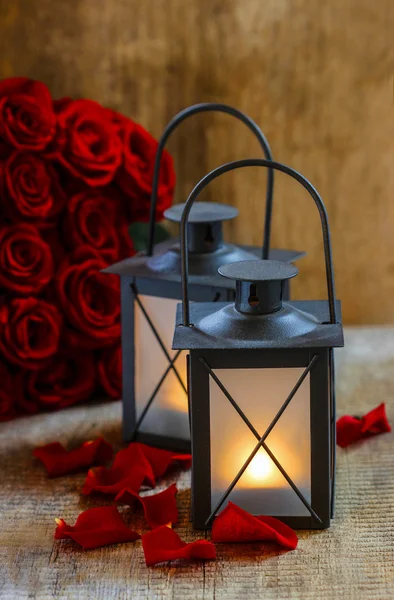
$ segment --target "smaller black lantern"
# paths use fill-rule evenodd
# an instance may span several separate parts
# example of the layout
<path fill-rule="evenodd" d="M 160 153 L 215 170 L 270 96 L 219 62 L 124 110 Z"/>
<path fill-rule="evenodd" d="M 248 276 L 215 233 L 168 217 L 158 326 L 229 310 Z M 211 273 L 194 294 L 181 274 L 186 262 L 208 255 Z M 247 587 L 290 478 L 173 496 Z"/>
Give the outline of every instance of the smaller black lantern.
<path fill-rule="evenodd" d="M 335 296 L 329 227 L 325 207 L 318 193 L 302 175 L 281 163 L 252 159 L 223 165 L 202 179 L 189 196 L 183 213 L 181 227 L 182 271 L 182 305 L 178 306 L 173 350 L 189 350 L 189 398 L 192 432 L 192 489 L 193 523 L 196 528 L 207 528 L 229 499 L 251 513 L 275 516 L 295 528 L 325 528 L 329 526 L 333 508 L 335 459 L 335 400 L 333 358 L 333 348 L 343 346 L 343 330 L 339 320 L 340 305 Z M 286 173 L 301 183 L 313 198 L 319 210 L 323 232 L 328 293 L 328 301 L 283 302 L 284 283 L 297 274 L 297 268 L 293 265 L 270 260 L 248 261 L 224 265 L 218 272 L 225 278 L 236 283 L 235 303 L 201 303 L 189 305 L 188 282 L 188 219 L 193 203 L 206 185 L 221 174 L 237 168 L 251 166 L 270 167 Z"/>
<path fill-rule="evenodd" d="M 225 105 L 209 103 L 195 105 L 181 112 L 168 124 L 159 141 L 153 178 L 149 235 L 146 251 L 111 266 L 105 272 L 121 275 L 122 356 L 123 370 L 123 425 L 124 437 L 128 442 L 134 439 L 162 447 L 178 450 L 190 450 L 190 433 L 186 379 L 186 357 L 183 351 L 172 352 L 171 345 L 176 306 L 181 297 L 181 266 L 179 240 L 173 239 L 154 246 L 155 217 L 161 157 L 170 134 L 187 118 L 200 112 L 217 111 L 226 113 L 242 122 L 256 137 L 267 159 L 272 159 L 270 148 L 262 131 L 251 119 L 236 109 Z M 268 169 L 263 247 L 241 246 L 227 243 L 223 240 L 222 225 L 224 221 L 235 218 L 238 213 L 236 208 L 211 202 L 196 203 L 189 216 L 188 227 L 189 244 L 190 300 L 195 301 L 227 301 L 234 298 L 234 285 L 232 281 L 223 279 L 217 272 L 219 266 L 237 261 L 271 257 L 281 261 L 294 261 L 304 253 L 288 250 L 270 249 L 270 240 L 273 188 L 273 170 Z M 165 218 L 180 223 L 184 204 L 174 206 L 165 212 Z M 289 294 L 287 286 L 284 293 Z"/>

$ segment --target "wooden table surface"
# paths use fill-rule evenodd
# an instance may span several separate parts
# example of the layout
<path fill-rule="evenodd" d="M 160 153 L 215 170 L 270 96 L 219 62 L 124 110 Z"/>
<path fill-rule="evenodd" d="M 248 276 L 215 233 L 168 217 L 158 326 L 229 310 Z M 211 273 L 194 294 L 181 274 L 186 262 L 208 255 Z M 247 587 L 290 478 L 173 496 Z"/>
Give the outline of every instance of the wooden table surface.
<path fill-rule="evenodd" d="M 168 564 L 146 568 L 140 541 L 85 552 L 70 541 L 54 541 L 55 517 L 62 517 L 72 524 L 83 509 L 105 503 L 102 498 L 82 498 L 79 492 L 84 478 L 83 474 L 48 480 L 42 467 L 30 456 L 34 446 L 57 440 L 72 446 L 100 434 L 121 448 L 121 409 L 118 403 L 73 408 L 61 413 L 35 416 L 0 425 L 0 598 L 13 599 L 87 598 L 92 599 L 134 599 L 225 600 L 299 598 L 303 600 L 337 599 L 394 599 L 394 471 L 393 433 L 382 435 L 346 450 L 338 449 L 336 513 L 331 530 L 320 532 L 299 532 L 299 545 L 295 552 L 280 553 L 274 546 L 262 543 L 237 545 L 225 544 L 217 545 L 218 560 L 204 563 Z M 394 423 L 394 328 L 352 328 L 346 330 L 346 349 L 337 352 L 338 372 L 338 414 L 361 414 L 382 401 L 386 401 L 389 419 Z M 192 531 L 189 521 L 190 491 L 190 475 L 186 472 L 178 477 L 180 518 L 174 529 L 187 541 L 198 539 L 202 534 Z M 128 514 L 125 508 L 125 519 L 137 529 L 144 530 L 143 519 Z M 156 489 L 166 487 L 169 479 Z"/>

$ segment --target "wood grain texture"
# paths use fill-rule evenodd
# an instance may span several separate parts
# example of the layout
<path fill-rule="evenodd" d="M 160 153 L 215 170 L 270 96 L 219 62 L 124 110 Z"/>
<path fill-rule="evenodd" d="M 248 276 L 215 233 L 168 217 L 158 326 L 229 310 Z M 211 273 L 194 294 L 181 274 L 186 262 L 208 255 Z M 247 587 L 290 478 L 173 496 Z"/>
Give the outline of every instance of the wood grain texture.
<path fill-rule="evenodd" d="M 394 596 L 394 457 L 392 452 L 394 433 L 382 435 L 345 450 L 338 449 L 336 515 L 331 529 L 320 532 L 299 532 L 300 541 L 296 552 L 281 553 L 271 544 L 217 544 L 218 559 L 214 562 L 178 564 L 174 562 L 147 569 L 140 541 L 84 552 L 70 541 L 54 541 L 55 517 L 62 517 L 72 524 L 80 512 L 88 507 L 101 505 L 107 501 L 99 497 L 86 498 L 79 495 L 84 476 L 78 475 L 48 480 L 41 465 L 31 457 L 31 451 L 36 445 L 58 440 L 71 446 L 101 434 L 120 448 L 120 403 L 106 405 L 72 408 L 61 413 L 35 416 L 0 425 L 0 599 L 5 600 L 94 599 L 99 600 L 250 600 L 255 599 L 280 600 L 289 598 L 305 600 L 391 600 Z M 389 421 L 394 419 L 394 328 L 374 329 L 351 328 L 346 331 L 347 347 L 337 353 L 339 414 L 362 414 L 384 399 L 387 403 Z M 178 475 L 180 521 L 173 527 L 187 542 L 197 539 L 202 535 L 192 530 L 189 521 L 190 501 L 189 472 Z M 133 528 L 144 531 L 143 519 L 124 510 L 124 516 Z M 173 476 L 160 483 L 159 490 L 174 480 Z"/>
<path fill-rule="evenodd" d="M 394 323 L 394 238 L 392 231 L 394 220 L 394 133 L 393 96 L 394 48 L 392 41 L 394 26 L 394 3 L 390 0 L 327 0 L 323 2 L 304 0 L 122 0 L 68 0 L 62 3 L 51 0 L 0 0 L 0 76 L 25 75 L 46 81 L 55 97 L 66 95 L 91 97 L 136 118 L 158 137 L 167 121 L 180 109 L 199 101 L 221 101 L 241 108 L 259 123 L 270 141 L 274 156 L 304 173 L 320 191 L 328 208 L 332 228 L 338 294 L 343 300 L 346 323 Z M 198 179 L 212 167 L 233 159 L 260 155 L 259 147 L 242 125 L 223 115 L 206 114 L 184 124 L 168 143 L 175 159 L 178 176 L 177 200 L 182 202 Z M 273 243 L 283 247 L 305 248 L 310 255 L 302 262 L 302 274 L 293 286 L 297 297 L 324 298 L 325 292 L 321 237 L 316 210 L 296 183 L 279 174 L 276 185 Z M 256 169 L 227 175 L 213 185 L 205 196 L 238 205 L 242 215 L 226 229 L 233 241 L 260 243 L 262 232 L 265 172 Z"/>

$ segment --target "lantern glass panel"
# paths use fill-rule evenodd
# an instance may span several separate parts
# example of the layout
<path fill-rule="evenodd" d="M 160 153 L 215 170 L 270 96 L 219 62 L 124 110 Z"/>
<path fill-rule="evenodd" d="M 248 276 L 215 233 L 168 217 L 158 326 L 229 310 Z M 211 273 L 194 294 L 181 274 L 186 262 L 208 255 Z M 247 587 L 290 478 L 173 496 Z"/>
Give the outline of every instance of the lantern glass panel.
<path fill-rule="evenodd" d="M 210 377 L 211 499 L 213 509 L 252 452 L 258 441 L 249 428 L 237 413 L 215 381 Z M 262 436 L 302 374 L 305 368 L 254 368 L 250 369 L 213 369 L 216 375 L 257 431 Z M 311 502 L 311 448 L 310 425 L 310 379 L 308 375 L 266 439 L 265 443 L 307 500 Z M 251 513 L 278 516 L 309 516 L 309 512 L 287 482 L 265 450 L 261 447 L 227 498 Z"/>
<path fill-rule="evenodd" d="M 139 306 L 135 302 L 135 389 L 136 411 L 137 421 L 169 366 L 169 361 L 155 336 L 153 331 L 146 317 Z M 190 439 L 187 396 L 173 369 L 169 369 L 155 397 L 140 426 L 139 431 L 185 439 Z M 174 299 L 150 296 L 140 294 L 139 298 L 153 325 L 161 339 L 171 359 L 177 354 L 171 348 L 176 307 L 178 300 Z M 186 387 L 186 351 L 181 351 L 174 364 L 181 379 Z"/>

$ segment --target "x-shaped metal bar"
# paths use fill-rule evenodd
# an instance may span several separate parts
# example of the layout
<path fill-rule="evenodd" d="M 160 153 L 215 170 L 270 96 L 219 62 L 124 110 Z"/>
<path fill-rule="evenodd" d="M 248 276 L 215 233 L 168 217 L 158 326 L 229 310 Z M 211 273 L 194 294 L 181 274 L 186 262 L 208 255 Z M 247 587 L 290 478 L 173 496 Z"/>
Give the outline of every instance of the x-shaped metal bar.
<path fill-rule="evenodd" d="M 135 430 L 138 431 L 152 403 L 160 389 L 166 377 L 172 368 L 174 368 L 174 364 L 181 353 L 181 349 L 175 355 L 164 372 L 147 403 L 144 408 L 136 424 Z"/>
<path fill-rule="evenodd" d="M 152 331 L 164 353 L 168 361 L 168 366 L 164 372 L 142 412 L 136 425 L 136 432 L 140 428 L 141 424 L 154 400 L 158 392 L 170 370 L 173 370 L 186 395 L 187 395 L 187 389 L 175 366 L 175 363 L 180 354 L 180 349 L 172 359 L 169 354 L 159 334 L 141 301 L 138 295 L 138 291 L 136 286 L 133 282 L 130 286 L 133 292 L 134 297 L 138 305 L 145 317 Z"/>
<path fill-rule="evenodd" d="M 225 387 L 208 364 L 203 357 L 199 359 L 210 375 L 256 438 L 258 442 L 252 452 L 215 507 L 206 521 L 205 525 L 209 525 L 212 520 L 247 468 L 260 448 L 263 447 L 271 459 L 294 491 L 313 517 L 321 523 L 322 522 L 320 518 L 313 509 L 266 444 L 265 441 L 268 436 L 293 398 L 302 384 L 308 374 L 318 360 L 318 356 L 314 355 L 312 359 L 300 377 L 285 401 L 266 430 L 263 436 L 260 435 Z"/>

